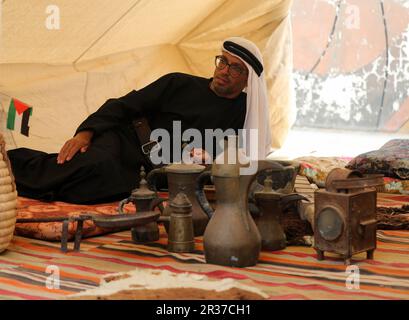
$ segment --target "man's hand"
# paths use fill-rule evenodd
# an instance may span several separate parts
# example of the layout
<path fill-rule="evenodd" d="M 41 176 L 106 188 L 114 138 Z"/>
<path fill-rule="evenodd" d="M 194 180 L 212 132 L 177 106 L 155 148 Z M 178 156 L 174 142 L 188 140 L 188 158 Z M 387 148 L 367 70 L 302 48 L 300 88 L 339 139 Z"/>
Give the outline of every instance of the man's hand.
<path fill-rule="evenodd" d="M 193 163 L 198 164 L 210 163 L 211 159 L 211 158 L 207 151 L 203 149 L 197 148 L 195 148 L 191 150 L 191 158 L 193 162 Z"/>
<path fill-rule="evenodd" d="M 81 131 L 72 138 L 67 141 L 63 146 L 60 151 L 57 158 L 57 163 L 62 164 L 66 161 L 70 161 L 73 157 L 78 151 L 82 152 L 86 152 L 91 143 L 91 140 L 93 136 L 93 131 Z"/>

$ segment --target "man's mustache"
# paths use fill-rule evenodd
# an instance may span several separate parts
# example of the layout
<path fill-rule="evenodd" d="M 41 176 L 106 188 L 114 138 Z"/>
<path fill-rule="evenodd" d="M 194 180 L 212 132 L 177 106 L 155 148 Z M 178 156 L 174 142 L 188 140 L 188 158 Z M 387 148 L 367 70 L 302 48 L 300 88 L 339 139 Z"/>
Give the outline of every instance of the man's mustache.
<path fill-rule="evenodd" d="M 223 80 L 227 82 L 230 82 L 230 78 L 229 80 L 228 76 L 217 76 L 216 78 Z"/>

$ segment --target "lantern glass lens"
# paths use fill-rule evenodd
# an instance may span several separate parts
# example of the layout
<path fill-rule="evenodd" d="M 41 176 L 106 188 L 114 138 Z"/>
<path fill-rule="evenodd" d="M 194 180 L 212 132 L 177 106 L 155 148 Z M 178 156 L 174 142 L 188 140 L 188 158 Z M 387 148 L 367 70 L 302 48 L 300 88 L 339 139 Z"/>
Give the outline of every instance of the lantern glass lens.
<path fill-rule="evenodd" d="M 343 228 L 343 221 L 340 213 L 333 208 L 327 207 L 322 210 L 319 214 L 317 226 L 320 234 L 325 240 L 331 241 L 335 240 L 342 234 Z"/>

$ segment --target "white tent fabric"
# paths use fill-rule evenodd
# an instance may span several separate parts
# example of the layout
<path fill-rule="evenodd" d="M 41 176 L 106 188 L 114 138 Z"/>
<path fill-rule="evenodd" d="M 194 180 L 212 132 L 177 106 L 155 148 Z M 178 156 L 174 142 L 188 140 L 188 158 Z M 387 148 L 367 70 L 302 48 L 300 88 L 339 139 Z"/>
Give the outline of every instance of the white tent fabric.
<path fill-rule="evenodd" d="M 71 137 L 79 124 L 109 98 L 121 96 L 134 89 L 139 89 L 168 72 L 185 72 L 207 77 L 212 76 L 214 68 L 214 56 L 219 53 L 223 39 L 233 36 L 242 36 L 256 43 L 264 55 L 265 71 L 269 92 L 271 132 L 273 148 L 280 148 L 295 118 L 291 86 L 292 56 L 291 29 L 289 13 L 292 0 L 205 0 L 201 1 L 183 0 L 86 0 L 55 0 L 51 8 L 48 0 L 15 0 L 2 2 L 0 24 L 0 102 L 2 110 L 2 130 L 9 139 L 8 148 L 27 147 L 50 152 L 58 152 L 62 144 Z M 5 119 L 12 96 L 34 107 L 30 123 L 30 136 L 26 137 L 16 132 L 10 132 L 5 129 Z"/>

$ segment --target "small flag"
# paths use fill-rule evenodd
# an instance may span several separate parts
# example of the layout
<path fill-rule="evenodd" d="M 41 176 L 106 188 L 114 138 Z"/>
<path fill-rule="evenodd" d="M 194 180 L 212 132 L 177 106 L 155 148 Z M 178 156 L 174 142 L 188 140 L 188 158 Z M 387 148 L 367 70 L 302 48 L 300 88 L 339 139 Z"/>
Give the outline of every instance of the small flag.
<path fill-rule="evenodd" d="M 7 120 L 7 129 L 19 131 L 22 134 L 28 137 L 29 135 L 29 125 L 28 127 L 29 118 L 32 114 L 32 108 L 26 104 L 12 97 L 10 103 Z"/>

